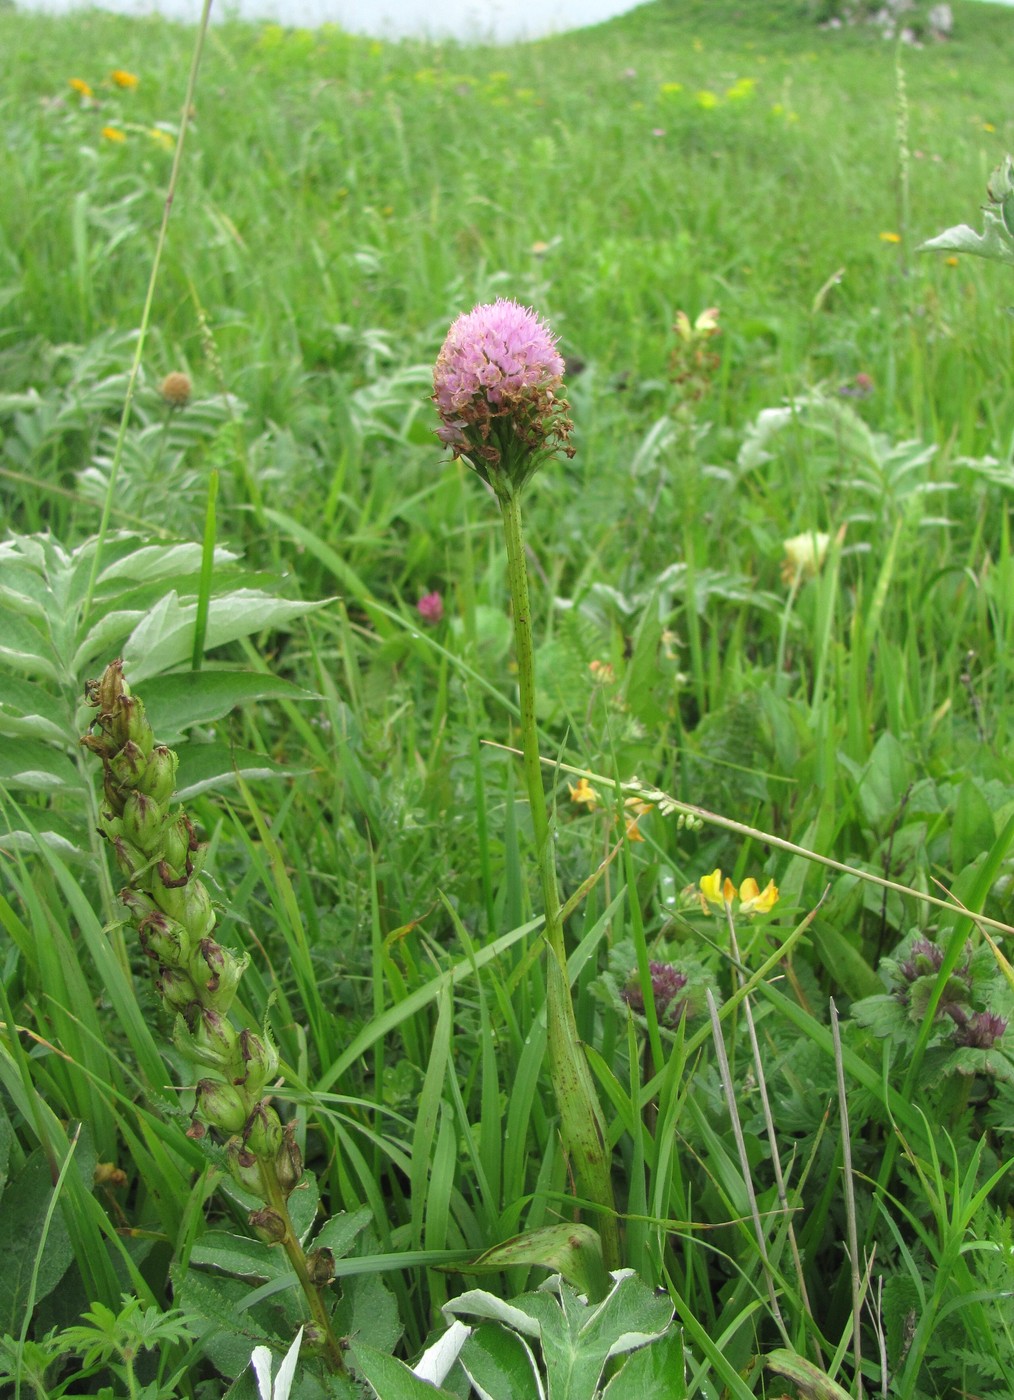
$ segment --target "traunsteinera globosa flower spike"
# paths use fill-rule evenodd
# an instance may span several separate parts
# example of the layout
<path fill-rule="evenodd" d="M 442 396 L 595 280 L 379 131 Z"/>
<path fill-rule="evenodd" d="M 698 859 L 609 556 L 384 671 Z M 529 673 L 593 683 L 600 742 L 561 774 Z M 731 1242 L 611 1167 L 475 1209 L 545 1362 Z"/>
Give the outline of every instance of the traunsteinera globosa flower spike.
<path fill-rule="evenodd" d="M 482 304 L 453 321 L 435 364 L 433 400 L 443 422 L 436 435 L 491 485 L 501 499 L 518 492 L 542 462 L 559 451 L 572 458 L 575 449 L 567 443 L 572 429 L 566 400 L 559 396 L 565 364 L 556 347 L 557 339 L 537 313 L 510 299 L 498 298 L 494 304 Z"/>
<path fill-rule="evenodd" d="M 203 849 L 185 811 L 172 805 L 178 755 L 156 741 L 142 704 L 124 680 L 119 660 L 86 688 L 86 698 L 99 712 L 82 742 L 103 764 L 103 798 L 100 826 L 127 881 L 120 897 L 138 934 L 140 946 L 151 962 L 154 990 L 175 1020 L 174 1043 L 190 1060 L 215 1076 L 201 1078 L 197 1084 L 193 1135 L 202 1137 L 208 1125 L 228 1139 L 227 1154 L 238 1182 L 263 1200 L 269 1192 L 260 1165 L 267 1162 L 286 1197 L 298 1181 L 298 1151 L 264 1093 L 278 1070 L 278 1055 L 265 1029 L 263 1037 L 247 1029 L 238 1032 L 227 1017 L 248 960 L 224 948 L 215 939 L 216 916 L 209 892 L 200 877 Z"/>

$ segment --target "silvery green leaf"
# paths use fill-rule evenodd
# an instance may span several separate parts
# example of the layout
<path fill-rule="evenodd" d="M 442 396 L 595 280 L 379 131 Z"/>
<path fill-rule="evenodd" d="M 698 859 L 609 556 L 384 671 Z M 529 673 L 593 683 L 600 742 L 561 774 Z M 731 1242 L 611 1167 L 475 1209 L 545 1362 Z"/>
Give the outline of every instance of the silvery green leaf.
<path fill-rule="evenodd" d="M 989 209 L 983 211 L 984 232 L 979 234 L 966 224 L 955 226 L 921 244 L 917 251 L 938 251 L 964 253 L 1014 265 L 1014 237 L 1008 230 L 1001 216 Z"/>
<path fill-rule="evenodd" d="M 471 1329 L 459 1321 L 454 1321 L 443 1335 L 426 1350 L 412 1369 L 415 1376 L 436 1386 L 441 1385 L 457 1359 L 463 1345 L 471 1334 Z"/>
<path fill-rule="evenodd" d="M 192 650 L 197 609 L 196 601 L 182 603 L 175 591 L 170 591 L 135 628 L 122 650 L 125 668 L 134 686 L 189 659 Z M 210 600 L 205 647 L 209 650 L 259 631 L 276 628 L 325 605 L 325 600 L 318 602 L 287 601 L 255 589 L 241 589 Z"/>

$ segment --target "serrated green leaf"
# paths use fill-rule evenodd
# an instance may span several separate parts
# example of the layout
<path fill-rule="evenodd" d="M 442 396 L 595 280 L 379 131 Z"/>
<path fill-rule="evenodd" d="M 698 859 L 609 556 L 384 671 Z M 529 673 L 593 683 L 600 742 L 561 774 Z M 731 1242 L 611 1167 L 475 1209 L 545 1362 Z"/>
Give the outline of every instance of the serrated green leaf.
<path fill-rule="evenodd" d="M 284 1254 L 255 1239 L 218 1230 L 207 1232 L 193 1248 L 190 1258 L 191 1265 L 251 1281 L 263 1282 L 271 1278 L 281 1277 L 290 1272 L 290 1266 Z"/>
<path fill-rule="evenodd" d="M 337 1259 L 345 1257 L 357 1237 L 372 1221 L 372 1210 L 368 1207 L 363 1207 L 350 1213 L 340 1212 L 326 1221 L 315 1237 L 313 1243 L 313 1248 L 324 1247 L 329 1248 Z"/>
<path fill-rule="evenodd" d="M 402 1335 L 402 1330 L 397 1301 L 379 1273 L 353 1275 L 342 1280 L 342 1293 L 333 1313 L 332 1323 L 336 1334 L 355 1338 L 385 1353 L 393 1353 Z"/>

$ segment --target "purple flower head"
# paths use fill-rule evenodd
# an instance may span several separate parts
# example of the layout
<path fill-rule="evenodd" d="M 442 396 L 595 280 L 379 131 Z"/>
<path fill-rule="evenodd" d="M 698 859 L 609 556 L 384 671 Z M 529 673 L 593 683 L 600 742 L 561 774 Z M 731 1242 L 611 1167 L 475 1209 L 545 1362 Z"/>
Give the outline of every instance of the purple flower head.
<path fill-rule="evenodd" d="M 943 949 L 924 938 L 919 938 L 913 942 L 909 950 L 909 956 L 898 964 L 898 970 L 904 979 L 910 983 L 921 977 L 939 971 L 943 961 Z"/>
<path fill-rule="evenodd" d="M 962 1046 L 986 1049 L 990 1049 L 1007 1029 L 1007 1020 L 1003 1017 L 987 1011 L 977 1012 L 968 1017 L 956 1017 L 952 1009 L 951 1013 L 956 1022 L 955 1042 Z"/>
<path fill-rule="evenodd" d="M 444 611 L 442 597 L 438 590 L 420 596 L 417 605 L 417 610 L 421 618 L 426 622 L 436 624 L 442 620 Z"/>
<path fill-rule="evenodd" d="M 433 400 L 443 422 L 436 435 L 459 456 L 466 456 L 470 465 L 499 493 L 519 489 L 542 461 L 559 450 L 573 457 L 567 441 L 572 425 L 566 417 L 567 402 L 557 397 L 565 364 L 556 347 L 557 339 L 535 312 L 510 299 L 498 298 L 494 304 L 480 305 L 453 321 L 435 364 Z"/>
<path fill-rule="evenodd" d="M 686 999 L 680 996 L 688 981 L 686 974 L 671 964 L 652 960 L 649 965 L 656 1015 L 661 1024 L 674 1028 L 688 1009 Z M 644 994 L 635 972 L 621 994 L 622 998 L 633 1011 L 643 1014 L 645 1009 Z"/>

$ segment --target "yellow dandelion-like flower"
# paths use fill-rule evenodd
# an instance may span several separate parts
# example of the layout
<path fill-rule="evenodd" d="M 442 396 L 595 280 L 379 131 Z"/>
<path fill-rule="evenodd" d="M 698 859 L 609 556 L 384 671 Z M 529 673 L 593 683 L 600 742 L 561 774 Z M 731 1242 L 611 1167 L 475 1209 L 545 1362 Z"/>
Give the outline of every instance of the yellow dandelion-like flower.
<path fill-rule="evenodd" d="M 901 234 L 891 231 L 885 231 L 879 233 L 879 239 L 885 243 L 894 244 L 899 244 L 901 241 Z"/>
<path fill-rule="evenodd" d="M 87 99 L 93 97 L 93 91 L 89 84 L 82 79 L 74 77 L 68 80 L 68 86 L 82 97 Z"/>
<path fill-rule="evenodd" d="M 660 92 L 664 95 L 672 95 L 683 91 L 683 84 L 676 81 L 670 81 L 660 84 Z"/>
<path fill-rule="evenodd" d="M 133 90 L 137 88 L 139 84 L 139 78 L 128 71 L 120 69 L 115 69 L 111 72 L 110 77 L 114 84 L 122 89 L 129 90 Z"/>
<path fill-rule="evenodd" d="M 105 140 L 115 143 L 124 143 L 126 140 L 126 134 L 120 129 L 110 126 L 106 126 L 102 128 L 101 135 Z"/>
<path fill-rule="evenodd" d="M 984 122 L 981 129 L 987 133 L 994 133 L 996 129 L 995 125 L 990 122 Z"/>
<path fill-rule="evenodd" d="M 698 106 L 706 111 L 717 107 L 719 100 L 716 94 L 709 90 L 701 90 L 695 93 L 695 100 Z"/>
<path fill-rule="evenodd" d="M 167 132 L 158 128 L 150 128 L 148 133 L 153 141 L 167 151 L 173 151 L 175 147 L 175 142 L 172 136 Z"/>
<path fill-rule="evenodd" d="M 598 796 L 586 778 L 582 777 L 578 781 L 576 785 L 567 784 L 571 800 L 576 805 L 584 805 L 588 807 L 589 811 L 593 811 L 598 804 Z"/>
<path fill-rule="evenodd" d="M 955 256 L 950 256 L 945 259 L 945 265 L 951 267 L 955 267 L 959 265 L 959 259 Z"/>

